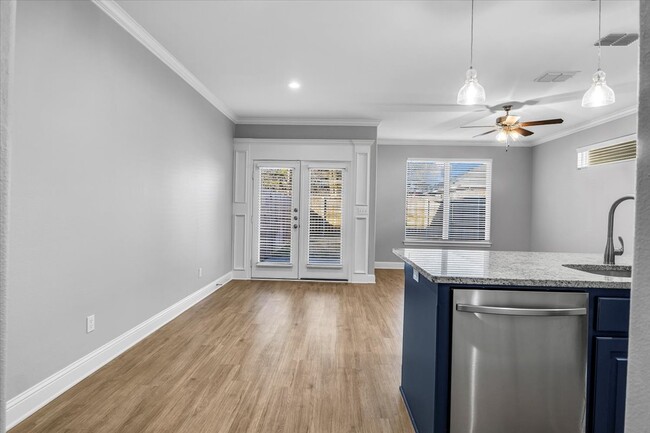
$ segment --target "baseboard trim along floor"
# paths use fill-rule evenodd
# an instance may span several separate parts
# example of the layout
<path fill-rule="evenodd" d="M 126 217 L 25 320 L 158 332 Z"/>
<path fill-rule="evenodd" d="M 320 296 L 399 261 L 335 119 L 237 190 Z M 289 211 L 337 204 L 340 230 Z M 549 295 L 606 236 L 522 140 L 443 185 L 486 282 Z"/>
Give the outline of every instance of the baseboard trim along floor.
<path fill-rule="evenodd" d="M 97 370 L 175 318 L 182 313 L 213 293 L 232 279 L 232 271 L 224 275 L 126 332 L 30 388 L 8 401 L 6 409 L 6 415 L 7 429 L 12 428 L 32 414 Z"/>
<path fill-rule="evenodd" d="M 404 262 L 400 261 L 395 261 L 397 262 L 375 262 L 375 269 L 403 269 L 404 265 Z"/>

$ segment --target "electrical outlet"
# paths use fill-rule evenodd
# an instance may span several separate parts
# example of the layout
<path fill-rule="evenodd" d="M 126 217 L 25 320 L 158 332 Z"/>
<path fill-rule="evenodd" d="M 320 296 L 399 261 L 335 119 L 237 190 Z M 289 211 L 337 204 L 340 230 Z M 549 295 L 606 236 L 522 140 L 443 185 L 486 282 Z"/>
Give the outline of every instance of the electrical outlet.
<path fill-rule="evenodd" d="M 95 315 L 91 315 L 86 317 L 86 323 L 87 333 L 93 332 L 95 329 Z"/>
<path fill-rule="evenodd" d="M 198 278 L 201 278 L 203 275 L 203 271 L 202 267 L 199 267 L 198 270 Z"/>

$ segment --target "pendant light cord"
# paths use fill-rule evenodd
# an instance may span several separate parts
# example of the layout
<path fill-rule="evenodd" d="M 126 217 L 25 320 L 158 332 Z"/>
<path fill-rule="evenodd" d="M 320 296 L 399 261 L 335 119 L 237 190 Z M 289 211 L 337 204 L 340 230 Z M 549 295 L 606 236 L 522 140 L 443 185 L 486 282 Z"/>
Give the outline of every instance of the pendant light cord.
<path fill-rule="evenodd" d="M 473 54 L 474 32 L 474 0 L 471 0 L 471 29 L 470 36 L 471 34 L 470 40 L 471 38 L 470 45 L 470 69 L 474 68 L 473 67 Z"/>
<path fill-rule="evenodd" d="M 598 26 L 598 71 L 602 70 L 601 69 L 601 32 L 602 10 L 602 0 L 599 0 L 599 9 L 598 13 L 599 17 Z"/>

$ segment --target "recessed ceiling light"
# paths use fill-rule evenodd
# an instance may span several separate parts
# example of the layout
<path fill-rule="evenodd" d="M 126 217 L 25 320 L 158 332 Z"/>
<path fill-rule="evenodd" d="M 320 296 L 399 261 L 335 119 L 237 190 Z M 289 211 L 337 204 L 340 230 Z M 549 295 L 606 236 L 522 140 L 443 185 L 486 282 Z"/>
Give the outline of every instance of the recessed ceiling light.
<path fill-rule="evenodd" d="M 291 81 L 288 85 L 289 88 L 293 90 L 297 90 L 301 88 L 301 84 L 297 81 L 293 80 L 295 81 Z"/>

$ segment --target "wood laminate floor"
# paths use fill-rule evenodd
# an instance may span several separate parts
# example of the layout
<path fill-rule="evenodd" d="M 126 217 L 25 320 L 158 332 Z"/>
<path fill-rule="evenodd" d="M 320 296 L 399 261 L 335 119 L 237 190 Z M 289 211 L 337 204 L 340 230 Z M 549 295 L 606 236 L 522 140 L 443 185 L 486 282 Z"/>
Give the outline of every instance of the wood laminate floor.
<path fill-rule="evenodd" d="M 13 429 L 11 433 L 115 432 L 124 433 L 134 432 L 313 433 L 396 433 L 413 431 L 398 390 L 401 360 L 401 333 L 403 305 L 403 275 L 401 271 L 377 270 L 377 285 L 275 281 L 233 281 L 62 395 Z"/>

